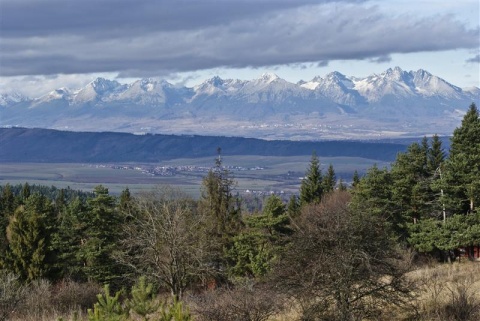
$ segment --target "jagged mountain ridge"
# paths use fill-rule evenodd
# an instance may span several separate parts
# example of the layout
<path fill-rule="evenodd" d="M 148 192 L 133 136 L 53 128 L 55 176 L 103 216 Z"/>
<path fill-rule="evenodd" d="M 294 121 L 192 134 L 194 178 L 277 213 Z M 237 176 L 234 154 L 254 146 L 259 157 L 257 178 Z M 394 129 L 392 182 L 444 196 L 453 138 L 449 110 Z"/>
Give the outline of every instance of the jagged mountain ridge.
<path fill-rule="evenodd" d="M 447 134 L 458 125 L 458 121 L 471 102 L 479 103 L 480 88 L 462 89 L 422 69 L 408 72 L 396 67 L 379 74 L 374 74 L 364 78 L 347 77 L 337 71 L 307 82 L 291 83 L 269 72 L 254 80 L 222 79 L 216 76 L 194 87 L 176 86 L 165 81 L 150 78 L 138 80 L 130 84 L 122 84 L 114 80 L 98 78 L 83 88 L 76 90 L 61 88 L 40 97 L 32 99 L 16 95 L 0 95 L 0 126 L 17 126 L 106 131 L 213 134 L 238 135 L 251 137 L 296 139 L 341 138 L 385 136 L 424 134 L 431 132 Z"/>

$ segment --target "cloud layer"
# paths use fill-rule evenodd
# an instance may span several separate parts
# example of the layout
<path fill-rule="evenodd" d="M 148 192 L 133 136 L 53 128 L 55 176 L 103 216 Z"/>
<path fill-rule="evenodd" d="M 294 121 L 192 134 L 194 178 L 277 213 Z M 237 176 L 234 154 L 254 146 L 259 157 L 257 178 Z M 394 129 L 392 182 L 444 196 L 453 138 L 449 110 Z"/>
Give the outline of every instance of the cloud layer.
<path fill-rule="evenodd" d="M 326 64 L 331 60 L 369 60 L 373 62 L 387 62 L 391 54 L 479 48 L 479 28 L 470 29 L 450 15 L 422 17 L 408 15 L 388 16 L 376 7 L 364 1 L 262 0 L 225 0 L 211 1 L 177 0 L 146 1 L 116 0 L 80 1 L 48 0 L 3 0 L 0 5 L 1 19 L 1 31 L 0 76 L 97 73 L 102 72 L 119 72 L 121 77 L 138 77 L 167 75 L 172 73 L 222 67 L 231 68 L 258 67 L 309 62 Z"/>

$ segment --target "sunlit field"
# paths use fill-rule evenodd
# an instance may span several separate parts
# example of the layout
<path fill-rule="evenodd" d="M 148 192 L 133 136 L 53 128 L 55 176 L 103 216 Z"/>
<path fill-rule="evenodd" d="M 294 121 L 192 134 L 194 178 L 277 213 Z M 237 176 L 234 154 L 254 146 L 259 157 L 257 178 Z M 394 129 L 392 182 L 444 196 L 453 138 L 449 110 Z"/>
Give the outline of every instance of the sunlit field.
<path fill-rule="evenodd" d="M 209 168 L 213 166 L 216 159 L 212 157 L 193 159 L 176 159 L 155 164 L 109 163 L 102 164 L 38 163 L 0 163 L 0 185 L 11 184 L 22 184 L 28 181 L 31 184 L 44 185 L 90 191 L 97 185 L 101 184 L 107 187 L 112 194 L 118 194 L 127 187 L 133 192 L 137 192 L 150 189 L 157 185 L 171 185 L 179 188 L 196 198 L 200 193 L 201 182 Z M 310 156 L 278 157 L 236 156 L 223 157 L 223 164 L 228 167 L 236 183 L 236 191 L 242 194 L 247 191 L 267 193 L 272 192 L 297 193 L 301 178 L 304 174 L 310 160 Z M 333 165 L 338 179 L 350 181 L 355 170 L 362 174 L 375 163 L 381 168 L 390 164 L 369 159 L 344 157 L 320 158 L 324 171 L 329 164 Z M 172 176 L 152 175 L 133 168 L 138 167 L 153 167 L 156 166 L 192 166 L 193 170 L 179 170 Z M 133 169 L 121 169 L 112 167 L 129 166 Z"/>

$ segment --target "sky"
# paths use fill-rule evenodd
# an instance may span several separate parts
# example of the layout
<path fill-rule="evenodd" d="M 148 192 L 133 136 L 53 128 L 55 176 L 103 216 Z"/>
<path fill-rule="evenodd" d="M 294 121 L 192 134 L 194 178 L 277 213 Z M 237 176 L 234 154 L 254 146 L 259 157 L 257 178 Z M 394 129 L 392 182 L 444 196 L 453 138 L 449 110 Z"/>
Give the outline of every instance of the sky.
<path fill-rule="evenodd" d="M 364 77 L 397 66 L 406 71 L 424 69 L 460 87 L 480 86 L 480 1 L 474 0 L 207 0 L 0 0 L 0 93 L 18 92 L 30 97 L 37 97 L 59 87 L 80 88 L 100 76 L 125 83 L 140 78 L 152 77 L 166 80 L 174 84 L 192 86 L 217 75 L 222 78 L 255 79 L 265 72 L 272 72 L 289 81 L 310 80 L 316 76 L 323 76 L 335 70 L 349 76 Z"/>

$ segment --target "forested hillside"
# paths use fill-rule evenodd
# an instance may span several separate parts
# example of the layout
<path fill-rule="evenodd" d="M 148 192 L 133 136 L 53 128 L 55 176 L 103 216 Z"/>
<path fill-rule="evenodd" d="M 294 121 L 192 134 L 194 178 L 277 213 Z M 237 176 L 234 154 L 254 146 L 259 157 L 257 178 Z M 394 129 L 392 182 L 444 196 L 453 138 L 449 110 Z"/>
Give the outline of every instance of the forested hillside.
<path fill-rule="evenodd" d="M 108 189 L 100 185 L 90 194 L 25 185 L 2 187 L 0 199 L 0 278 L 2 293 L 0 300 L 0 320 L 30 320 L 34 295 L 42 290 L 43 305 L 35 307 L 53 320 L 59 317 L 76 320 L 259 320 L 477 320 L 480 316 L 480 298 L 466 288 L 449 288 L 451 297 L 441 298 L 437 295 L 426 303 L 417 298 L 431 288 L 431 280 L 414 278 L 410 274 L 427 258 L 441 262 L 452 262 L 461 258 L 479 259 L 480 231 L 480 214 L 477 209 L 480 199 L 480 118 L 478 108 L 472 104 L 459 127 L 454 131 L 448 155 L 437 135 L 412 144 L 397 156 L 390 169 L 372 167 L 364 177 L 354 175 L 352 187 L 337 179 L 332 165 L 325 172 L 320 168 L 321 157 L 314 152 L 298 193 L 287 202 L 274 195 L 265 199 L 261 207 L 249 212 L 235 191 L 235 181 L 219 157 L 202 181 L 201 196 L 198 200 L 191 199 L 181 191 L 167 186 L 133 195 L 126 188 L 118 198 L 110 195 Z M 473 284 L 480 281 L 477 272 L 464 281 Z M 103 285 L 103 292 L 98 297 L 94 295 Z"/>
<path fill-rule="evenodd" d="M 392 161 L 398 152 L 405 150 L 406 145 L 402 143 L 388 142 L 332 141 L 269 141 L 250 138 L 232 137 L 156 135 L 138 135 L 108 132 L 101 133 L 87 132 L 72 132 L 42 129 L 12 128 L 0 128 L 0 162 L 151 162 L 179 158 L 194 158 L 210 156 L 216 152 L 217 148 L 221 147 L 224 155 L 294 156 L 301 155 L 310 155 L 315 149 L 320 157 L 337 156 L 360 157 L 385 161 Z"/>

